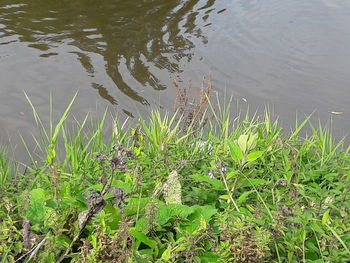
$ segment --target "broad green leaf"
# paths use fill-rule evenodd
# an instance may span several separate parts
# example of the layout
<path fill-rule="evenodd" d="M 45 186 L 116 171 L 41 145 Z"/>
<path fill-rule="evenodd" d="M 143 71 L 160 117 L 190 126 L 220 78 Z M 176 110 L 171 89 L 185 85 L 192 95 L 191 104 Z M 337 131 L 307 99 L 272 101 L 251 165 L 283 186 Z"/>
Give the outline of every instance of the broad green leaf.
<path fill-rule="evenodd" d="M 36 202 L 44 200 L 46 197 L 46 191 L 44 189 L 40 188 L 36 189 L 34 189 L 31 191 L 31 195 L 30 199 L 31 203 L 34 202 Z"/>
<path fill-rule="evenodd" d="M 208 205 L 204 206 L 193 206 L 194 209 L 199 210 L 202 217 L 208 222 L 209 222 L 213 215 L 215 215 L 217 213 L 217 209 L 215 207 Z"/>
<path fill-rule="evenodd" d="M 230 196 L 228 195 L 221 195 L 219 198 L 226 200 L 229 200 L 230 198 Z"/>
<path fill-rule="evenodd" d="M 330 214 L 330 209 L 329 209 L 323 214 L 322 219 L 322 224 L 325 224 L 326 225 L 330 223 L 330 217 L 329 212 Z"/>
<path fill-rule="evenodd" d="M 207 224 L 217 212 L 217 210 L 215 207 L 207 205 L 208 206 L 200 206 L 196 205 L 191 207 L 196 211 L 187 217 L 188 221 L 184 222 L 182 229 L 185 229 L 187 232 L 192 233 L 196 230 L 201 226 L 203 227 L 203 225 L 201 224 Z"/>
<path fill-rule="evenodd" d="M 253 190 L 245 192 L 236 200 L 236 202 L 238 206 L 244 203 L 245 203 L 248 198 L 250 194 L 256 192 Z"/>
<path fill-rule="evenodd" d="M 248 139 L 248 135 L 241 135 L 240 137 L 239 135 L 238 142 L 237 140 L 238 145 L 242 151 L 243 153 L 243 154 L 247 152 L 247 145 Z"/>
<path fill-rule="evenodd" d="M 154 250 L 158 249 L 157 248 L 157 242 L 151 239 L 144 234 L 144 233 L 136 231 L 135 229 L 130 229 L 130 231 L 131 235 L 135 237 L 138 241 L 140 241 Z"/>
<path fill-rule="evenodd" d="M 220 257 L 217 253 L 209 252 L 205 252 L 201 255 L 200 259 L 201 257 L 201 262 L 207 263 L 212 262 L 219 262 Z"/>
<path fill-rule="evenodd" d="M 135 227 L 136 231 L 143 232 L 141 233 L 148 234 L 149 228 L 149 220 L 145 218 L 140 218 L 142 219 L 137 220 L 135 224 Z"/>
<path fill-rule="evenodd" d="M 247 162 L 251 162 L 259 158 L 263 155 L 264 151 L 255 151 L 247 155 L 247 159 L 246 157 Z"/>
<path fill-rule="evenodd" d="M 207 228 L 207 224 L 206 220 L 202 217 L 200 221 L 200 224 L 203 229 L 206 229 Z"/>
<path fill-rule="evenodd" d="M 56 237 L 55 236 L 55 241 L 57 241 L 61 245 L 66 248 L 68 248 L 68 247 L 72 241 L 68 236 L 62 234 L 60 235 Z"/>
<path fill-rule="evenodd" d="M 255 134 L 254 134 L 250 136 L 249 137 L 247 144 L 247 150 L 249 151 L 255 148 L 257 143 L 258 135 L 256 132 Z"/>
<path fill-rule="evenodd" d="M 170 260 L 171 256 L 171 249 L 170 247 L 166 249 L 163 253 L 161 257 L 162 259 L 167 261 Z"/>
<path fill-rule="evenodd" d="M 232 172 L 228 172 L 226 176 L 227 181 L 228 180 L 232 178 L 238 174 L 238 171 L 230 171 Z"/>
<path fill-rule="evenodd" d="M 204 206 L 194 205 L 195 206 L 190 207 L 194 209 L 194 213 L 191 214 L 188 218 L 189 220 L 194 221 L 198 221 L 198 223 L 201 218 L 204 218 L 207 222 L 211 220 L 212 216 L 216 214 L 217 213 L 217 209 L 215 207 L 208 205 Z"/>
<path fill-rule="evenodd" d="M 242 160 L 243 158 L 243 153 L 240 147 L 235 144 L 232 142 L 228 142 L 230 148 L 231 158 L 234 160 L 232 161 L 238 162 Z"/>
<path fill-rule="evenodd" d="M 137 251 L 133 254 L 135 261 L 131 261 L 131 262 L 142 263 L 149 263 L 149 258 L 151 258 L 153 254 L 153 250 L 149 249 L 142 249 Z M 145 257 L 146 255 L 146 259 L 144 259 Z M 129 260 L 128 263 L 130 262 Z"/>
<path fill-rule="evenodd" d="M 155 200 L 155 201 L 160 203 L 160 201 L 152 198 L 128 198 L 127 200 L 128 204 L 124 207 L 124 211 L 126 215 L 130 216 L 135 215 L 138 213 L 140 214 L 144 213 L 145 208 L 147 204 L 151 201 Z"/>
<path fill-rule="evenodd" d="M 46 211 L 45 203 L 47 198 L 46 195 L 46 191 L 43 189 L 39 188 L 31 191 L 30 200 L 30 205 L 27 211 L 26 215 L 27 219 L 29 219 L 33 225 L 43 223 L 44 219 L 45 219 Z"/>
<path fill-rule="evenodd" d="M 160 207 L 156 220 L 156 221 L 159 225 L 163 225 L 167 223 L 170 220 L 174 218 L 180 218 L 184 219 L 186 218 L 195 211 L 194 208 L 185 205 L 175 204 L 170 204 L 168 205 L 164 205 Z"/>

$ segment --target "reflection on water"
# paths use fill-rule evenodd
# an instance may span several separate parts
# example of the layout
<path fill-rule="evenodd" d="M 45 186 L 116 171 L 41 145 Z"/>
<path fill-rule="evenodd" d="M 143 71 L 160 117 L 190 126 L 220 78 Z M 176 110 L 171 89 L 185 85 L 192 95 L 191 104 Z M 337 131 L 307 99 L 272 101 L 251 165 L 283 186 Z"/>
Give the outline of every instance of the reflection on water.
<path fill-rule="evenodd" d="M 117 0 L 105 0 L 98 3 L 94 0 L 74 1 L 58 1 L 36 0 L 30 1 L 20 4 L 13 4 L 14 0 L 3 0 L 1 4 L 0 21 L 3 33 L 1 44 L 5 45 L 15 41 L 26 42 L 27 46 L 42 51 L 40 57 L 51 57 L 59 54 L 51 50 L 64 44 L 76 46 L 79 51 L 69 51 L 75 55 L 90 77 L 94 77 L 96 69 L 88 53 L 96 53 L 102 55 L 105 61 L 105 69 L 108 75 L 119 90 L 134 100 L 144 104 L 148 104 L 147 100 L 125 82 L 122 74 L 126 72 L 139 84 L 152 87 L 156 90 L 162 90 L 166 88 L 153 73 L 149 68 L 157 68 L 172 73 L 180 73 L 179 63 L 182 59 L 191 60 L 194 45 L 188 36 L 192 35 L 206 42 L 205 36 L 195 22 L 199 14 L 204 13 L 203 20 L 206 20 L 213 8 L 215 1 L 211 0 L 197 6 L 199 1 L 195 0 L 186 1 L 176 0 L 171 1 L 155 0 L 150 1 L 140 0 L 131 1 Z M 92 87 L 98 90 L 101 97 L 106 99 L 113 104 L 117 103 L 116 99 L 109 95 L 108 90 L 99 83 L 93 83 Z"/>

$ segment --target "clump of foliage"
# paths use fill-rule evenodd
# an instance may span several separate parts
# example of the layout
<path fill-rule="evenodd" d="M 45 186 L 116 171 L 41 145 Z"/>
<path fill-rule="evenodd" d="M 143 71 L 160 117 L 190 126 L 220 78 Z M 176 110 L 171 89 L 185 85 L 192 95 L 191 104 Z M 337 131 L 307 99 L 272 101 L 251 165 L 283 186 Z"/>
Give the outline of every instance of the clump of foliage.
<path fill-rule="evenodd" d="M 102 134 L 105 117 L 98 124 L 87 127 L 88 117 L 81 123 L 77 123 L 75 131 L 69 133 L 65 125 L 73 100 L 56 125 L 52 123 L 47 131 L 31 103 L 35 118 L 43 138 L 35 140 L 42 153 L 38 156 L 29 152 L 32 162 L 20 173 L 4 154 L 0 154 L 0 262 L 201 262 L 349 262 L 350 254 L 350 158 L 349 149 L 345 149 L 342 143 L 334 144 L 328 129 L 311 127 L 311 135 L 301 139 L 298 132 L 308 123 L 308 119 L 297 126 L 292 134 L 286 135 L 276 122 L 272 122 L 267 113 L 263 119 L 237 118 L 231 122 L 229 108 L 215 107 L 210 102 L 210 88 L 201 90 L 202 98 L 189 104 L 184 90 L 178 87 L 183 105 L 177 104 L 177 112 L 172 116 L 155 110 L 148 121 L 142 121 L 134 127 L 120 126 L 117 119 L 111 137 L 105 138 Z"/>

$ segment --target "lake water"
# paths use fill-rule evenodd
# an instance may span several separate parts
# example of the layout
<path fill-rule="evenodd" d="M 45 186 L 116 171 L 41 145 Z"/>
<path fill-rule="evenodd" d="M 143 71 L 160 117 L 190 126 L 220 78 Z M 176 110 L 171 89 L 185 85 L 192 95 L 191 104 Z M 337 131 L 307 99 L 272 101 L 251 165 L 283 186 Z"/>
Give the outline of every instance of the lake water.
<path fill-rule="evenodd" d="M 156 106 L 171 110 L 176 93 L 171 80 L 176 79 L 186 84 L 189 79 L 198 86 L 204 75 L 211 75 L 214 90 L 221 96 L 234 96 L 244 108 L 248 106 L 253 110 L 263 109 L 267 104 L 287 128 L 294 123 L 296 115 L 302 117 L 313 112 L 315 117 L 326 123 L 332 120 L 335 132 L 339 138 L 350 131 L 350 0 L 344 0 L 174 0 L 169 1 L 159 0 L 58 0 L 0 0 L 0 136 L 3 141 L 22 133 L 27 137 L 36 130 L 29 106 L 23 94 L 25 90 L 46 122 L 49 117 L 49 95 L 53 95 L 55 113 L 61 113 L 74 94 L 79 89 L 79 95 L 73 110 L 76 116 L 82 116 L 88 112 L 108 106 L 124 115 L 137 116 Z"/>

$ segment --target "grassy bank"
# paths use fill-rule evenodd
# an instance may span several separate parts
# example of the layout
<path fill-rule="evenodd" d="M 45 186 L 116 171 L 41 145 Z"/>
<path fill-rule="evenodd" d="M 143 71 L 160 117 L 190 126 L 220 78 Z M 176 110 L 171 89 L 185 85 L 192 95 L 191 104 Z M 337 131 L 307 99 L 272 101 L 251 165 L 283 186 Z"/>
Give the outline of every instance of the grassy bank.
<path fill-rule="evenodd" d="M 88 117 L 75 125 L 74 131 L 68 132 L 65 122 L 69 114 L 70 104 L 58 123 L 52 123 L 45 130 L 33 106 L 35 119 L 41 132 L 41 138 L 36 138 L 37 149 L 43 153 L 39 156 L 27 151 L 32 161 L 20 174 L 7 159 L 5 154 L 0 154 L 0 262 L 349 262 L 350 254 L 350 153 L 341 143 L 335 145 L 327 129 L 311 128 L 311 135 L 301 139 L 298 134 L 305 125 L 309 125 L 307 120 L 297 126 L 292 134 L 287 135 L 267 114 L 261 119 L 242 118 L 230 119 L 229 108 L 214 107 L 207 99 L 207 90 L 202 89 L 201 99 L 192 103 L 186 101 L 186 91 L 179 88 L 175 114 L 162 114 L 157 110 L 152 112 L 149 120 L 142 120 L 132 127 L 115 120 L 115 128 L 107 138 L 102 135 L 104 119 L 94 125 Z"/>

